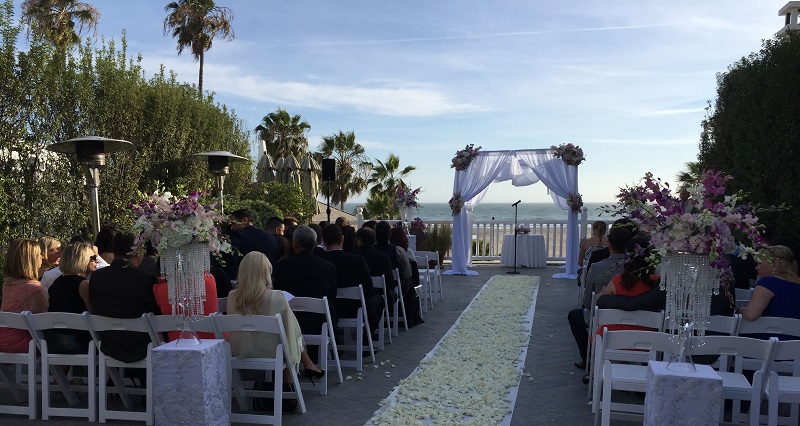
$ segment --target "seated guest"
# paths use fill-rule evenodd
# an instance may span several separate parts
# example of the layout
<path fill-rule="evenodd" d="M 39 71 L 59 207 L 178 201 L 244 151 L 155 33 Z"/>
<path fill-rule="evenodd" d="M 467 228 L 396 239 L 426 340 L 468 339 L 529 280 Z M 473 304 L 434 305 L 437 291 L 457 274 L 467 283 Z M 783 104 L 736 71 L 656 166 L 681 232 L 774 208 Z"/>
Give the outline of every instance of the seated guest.
<path fill-rule="evenodd" d="M 240 245 L 238 249 L 243 256 L 252 251 L 258 251 L 266 255 L 272 263 L 277 262 L 279 255 L 277 241 L 265 231 L 255 226 L 252 213 L 248 210 L 244 209 L 240 209 L 235 211 L 230 215 L 231 223 L 230 229 L 232 234 L 238 234 L 237 239 Z"/>
<path fill-rule="evenodd" d="M 63 275 L 59 276 L 48 289 L 49 297 L 48 312 L 63 312 L 80 314 L 88 310 L 84 298 L 80 291 L 81 282 L 87 281 L 85 277 L 97 269 L 97 256 L 92 245 L 84 242 L 69 243 L 63 250 L 60 265 Z M 64 354 L 86 354 L 91 337 L 88 332 L 76 330 L 65 330 L 61 331 L 52 329 L 45 332 L 50 352 Z"/>
<path fill-rule="evenodd" d="M 758 279 L 747 306 L 742 307 L 737 310 L 745 320 L 753 321 L 763 316 L 768 317 L 780 317 L 800 319 L 800 277 L 798 277 L 798 265 L 790 249 L 785 246 L 768 246 L 760 249 L 756 257 L 758 264 L 756 268 L 758 272 Z M 784 341 L 788 336 L 776 336 Z"/>
<path fill-rule="evenodd" d="M 373 230 L 374 231 L 376 226 L 378 222 L 374 220 L 368 220 L 370 221 L 366 221 L 362 226 L 362 228 L 365 227 Z"/>
<path fill-rule="evenodd" d="M 614 222 L 610 228 L 623 227 L 629 231 L 631 235 L 631 238 L 636 237 L 638 232 L 638 226 L 631 219 L 622 217 Z M 610 256 L 610 253 L 607 247 L 594 250 L 589 257 L 589 260 L 586 266 L 588 272 L 593 264 Z"/>
<path fill-rule="evenodd" d="M 396 286 L 392 270 L 391 261 L 388 254 L 375 248 L 375 233 L 371 228 L 363 227 L 357 231 L 357 244 L 358 248 L 351 253 L 364 257 L 367 263 L 371 276 L 383 276 L 387 287 L 387 295 L 389 306 L 394 304 L 398 296 L 394 290 Z"/>
<path fill-rule="evenodd" d="M 239 271 L 239 286 L 230 292 L 228 299 L 229 314 L 274 316 L 280 314 L 285 330 L 288 357 L 287 361 L 297 372 L 301 363 L 304 369 L 304 376 L 310 379 L 323 377 L 325 373 L 316 366 L 307 353 L 298 321 L 290 307 L 283 292 L 273 290 L 271 277 L 272 267 L 267 257 L 257 252 L 251 252 L 242 259 Z M 245 331 L 228 333 L 228 338 L 230 342 L 232 355 L 244 357 L 274 357 L 276 348 L 280 343 L 280 337 L 273 334 Z M 291 372 L 284 368 L 283 375 L 284 391 L 293 391 L 291 384 Z M 295 400 L 284 412 L 293 411 L 297 404 Z"/>
<path fill-rule="evenodd" d="M 2 291 L 2 302 L 0 306 L 0 311 L 20 313 L 24 311 L 35 313 L 47 312 L 48 304 L 48 296 L 47 291 L 38 281 L 39 273 L 43 258 L 39 242 L 33 239 L 20 238 L 12 241 L 6 254 L 4 265 L 4 279 Z M 27 353 L 31 335 L 27 330 L 0 328 L 0 352 L 15 353 Z"/>
<path fill-rule="evenodd" d="M 389 243 L 395 245 L 401 249 L 406 251 L 406 256 L 411 268 L 411 277 L 409 287 L 414 288 L 420 284 L 419 267 L 417 264 L 414 252 L 408 248 L 409 242 L 404 230 L 400 227 L 395 226 L 391 228 L 389 240 Z M 406 315 L 408 315 L 408 327 L 424 323 L 419 312 L 419 299 L 414 291 L 408 291 L 403 296 L 406 309 Z"/>
<path fill-rule="evenodd" d="M 342 216 L 339 216 L 335 221 L 335 225 L 336 225 L 341 228 L 342 228 L 349 225 L 349 221 L 346 217 Z"/>
<path fill-rule="evenodd" d="M 284 224 L 283 219 L 273 215 L 267 222 L 265 229 L 265 231 L 273 236 L 278 247 L 278 260 L 282 259 L 291 255 L 292 249 L 290 241 L 285 235 L 286 228 Z M 272 261 L 273 265 L 277 261 Z"/>
<path fill-rule="evenodd" d="M 389 243 L 399 247 L 405 250 L 409 262 L 415 261 L 415 255 L 414 251 L 409 248 L 409 242 L 404 230 L 402 228 L 394 227 L 390 229 Z"/>
<path fill-rule="evenodd" d="M 347 253 L 342 250 L 343 236 L 339 227 L 334 224 L 325 227 L 322 232 L 324 241 L 328 250 L 323 258 L 336 266 L 336 282 L 337 288 L 356 287 L 361 284 L 367 309 L 367 317 L 370 328 L 373 332 L 377 329 L 379 315 L 383 313 L 384 303 L 381 290 L 380 294 L 374 289 L 368 265 L 363 256 Z M 335 304 L 337 315 L 341 318 L 353 318 L 357 316 L 357 312 L 361 305 L 360 301 L 349 299 L 336 299 Z"/>
<path fill-rule="evenodd" d="M 592 226 L 592 235 L 588 238 L 582 241 L 579 250 L 578 266 L 583 268 L 585 259 L 589 258 L 592 252 L 598 249 L 604 248 L 608 246 L 608 240 L 605 235 L 607 226 L 604 221 L 595 221 Z"/>
<path fill-rule="evenodd" d="M 333 322 L 337 323 L 336 318 L 335 303 L 337 290 L 336 279 L 337 272 L 335 266 L 329 262 L 313 254 L 313 249 L 316 244 L 316 235 L 312 229 L 305 225 L 301 225 L 294 231 L 292 243 L 295 254 L 280 261 L 275 265 L 273 272 L 273 284 L 275 289 L 287 291 L 294 296 L 320 298 L 327 296 Z M 304 333 L 311 334 L 318 334 L 325 319 L 323 315 L 308 313 L 298 313 L 297 318 Z"/>
<path fill-rule="evenodd" d="M 112 262 L 114 258 L 113 251 L 113 237 L 115 233 L 115 227 L 111 226 L 103 226 L 99 231 L 95 240 L 94 243 L 98 250 L 98 255 L 107 263 Z"/>
<path fill-rule="evenodd" d="M 206 299 L 203 303 L 203 315 L 207 316 L 218 311 L 217 285 L 214 276 L 209 272 L 204 273 L 204 283 L 206 295 Z M 161 276 L 152 289 L 157 304 L 160 310 L 163 315 L 173 315 L 173 307 L 169 301 L 168 281 Z M 177 340 L 180 336 L 180 331 L 168 331 L 168 341 L 172 341 Z M 197 333 L 197 336 L 202 339 L 215 339 L 214 333 Z M 176 311 L 176 315 L 181 315 L 180 311 Z"/>
<path fill-rule="evenodd" d="M 346 252 L 350 252 L 356 249 L 356 231 L 354 227 L 349 225 L 342 227 L 342 232 L 344 239 L 343 245 L 342 249 Z"/>
<path fill-rule="evenodd" d="M 577 367 L 583 369 L 585 365 L 588 341 L 588 326 L 589 309 L 591 309 L 592 293 L 599 294 L 612 278 L 623 271 L 623 266 L 625 259 L 625 248 L 631 238 L 628 230 L 621 227 L 611 228 L 608 237 L 608 248 L 611 252 L 609 257 L 596 263 L 587 274 L 583 297 L 583 308 L 573 309 L 568 314 L 568 319 L 572 333 L 576 341 L 580 353 L 581 361 L 575 363 Z"/>
<path fill-rule="evenodd" d="M 82 289 L 88 296 L 90 313 L 115 318 L 136 318 L 150 312 L 157 314 L 161 313 L 153 293 L 153 286 L 156 282 L 156 277 L 148 274 L 138 268 L 142 258 L 142 253 L 133 253 L 134 237 L 131 233 L 119 233 L 113 238 L 114 259 L 110 265 L 93 273 L 87 285 L 81 284 Z M 146 358 L 150 336 L 146 333 L 111 331 L 101 332 L 102 343 L 101 348 L 104 354 L 123 362 L 133 362 Z"/>
<path fill-rule="evenodd" d="M 318 256 L 325 258 L 326 248 L 323 239 L 322 232 L 322 228 L 317 224 L 311 224 L 308 225 L 315 233 L 317 237 L 316 244 L 315 248 L 313 249 L 313 253 Z"/>
<path fill-rule="evenodd" d="M 214 279 L 215 280 L 217 297 L 220 298 L 228 297 L 229 292 L 233 289 L 233 286 L 231 280 L 225 270 L 219 267 L 213 265 L 213 261 L 210 270 L 210 272 Z M 212 254 L 212 259 L 214 257 Z"/>
<path fill-rule="evenodd" d="M 151 241 L 146 241 L 144 245 L 144 253 L 141 264 L 137 267 L 150 275 L 159 276 L 160 274 L 157 257 L 158 257 L 158 252 L 155 248 Z"/>
<path fill-rule="evenodd" d="M 42 254 L 43 260 L 38 272 L 39 280 L 43 276 L 45 272 L 58 267 L 61 254 L 61 243 L 55 238 L 47 236 L 41 236 L 38 241 L 40 245 L 40 250 Z"/>
<path fill-rule="evenodd" d="M 392 269 L 399 269 L 402 295 L 406 295 L 412 288 L 411 282 L 412 272 L 410 263 L 408 257 L 403 249 L 389 242 L 389 238 L 391 230 L 391 225 L 386 221 L 382 221 L 377 224 L 375 230 L 376 242 L 375 249 L 388 253 L 392 264 Z"/>

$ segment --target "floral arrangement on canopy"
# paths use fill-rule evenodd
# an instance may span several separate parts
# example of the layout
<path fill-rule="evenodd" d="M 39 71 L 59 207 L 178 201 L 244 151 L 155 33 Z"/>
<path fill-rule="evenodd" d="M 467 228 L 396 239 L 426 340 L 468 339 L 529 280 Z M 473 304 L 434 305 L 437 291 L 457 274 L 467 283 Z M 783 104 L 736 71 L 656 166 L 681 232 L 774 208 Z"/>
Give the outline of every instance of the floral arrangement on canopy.
<path fill-rule="evenodd" d="M 194 317 L 203 315 L 203 303 L 206 298 L 204 277 L 210 269 L 210 259 L 209 252 L 229 252 L 231 247 L 228 241 L 220 234 L 220 224 L 227 219 L 215 209 L 217 203 L 204 203 L 202 198 L 209 195 L 211 191 L 195 192 L 188 195 L 174 196 L 169 192 L 155 192 L 141 201 L 130 205 L 137 217 L 133 226 L 136 236 L 134 249 L 140 250 L 146 241 L 150 241 L 159 252 L 162 276 L 167 280 L 169 302 L 172 307 L 172 316 L 183 315 L 184 323 L 178 342 L 179 346 L 199 344 L 199 340 L 187 322 Z"/>
<path fill-rule="evenodd" d="M 468 168 L 472 161 L 480 155 L 479 150 L 483 147 L 474 148 L 474 144 L 468 144 L 463 150 L 457 151 L 455 156 L 452 158 L 450 167 L 454 168 L 458 171 L 464 171 Z"/>
<path fill-rule="evenodd" d="M 567 143 L 556 146 L 554 144 L 551 148 L 555 157 L 563 160 L 567 165 L 576 166 L 580 165 L 585 159 L 583 151 L 580 147 L 571 143 Z"/>
<path fill-rule="evenodd" d="M 169 192 L 161 192 L 157 191 L 140 202 L 130 204 L 131 209 L 137 217 L 133 225 L 133 229 L 136 234 L 135 249 L 140 250 L 146 241 L 150 241 L 157 250 L 162 251 L 166 249 L 193 243 L 208 243 L 209 250 L 215 252 L 228 252 L 231 248 L 229 242 L 220 235 L 220 224 L 228 220 L 216 210 L 216 203 L 204 204 L 201 199 L 210 195 L 210 191 L 194 192 L 188 195 L 174 196 Z"/>
<path fill-rule="evenodd" d="M 458 215 L 461 211 L 465 204 L 461 197 L 461 192 L 459 191 L 453 195 L 453 197 L 449 200 L 449 204 L 453 215 L 454 216 Z"/>
<path fill-rule="evenodd" d="M 570 193 L 566 201 L 567 205 L 570 207 L 571 211 L 579 213 L 584 205 L 581 194 L 579 193 Z"/>
<path fill-rule="evenodd" d="M 421 188 L 417 188 L 413 190 L 409 188 L 405 188 L 402 186 L 398 186 L 396 191 L 396 195 L 394 201 L 395 206 L 399 208 L 405 207 L 414 208 L 419 208 L 417 200 L 418 194 L 421 192 Z"/>

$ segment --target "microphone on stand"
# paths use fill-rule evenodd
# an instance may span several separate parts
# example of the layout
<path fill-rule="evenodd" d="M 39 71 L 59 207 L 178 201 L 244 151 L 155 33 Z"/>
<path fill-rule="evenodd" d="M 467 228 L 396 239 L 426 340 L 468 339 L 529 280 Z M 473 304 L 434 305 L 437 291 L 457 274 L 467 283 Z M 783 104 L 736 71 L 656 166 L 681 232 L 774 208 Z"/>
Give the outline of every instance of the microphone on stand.
<path fill-rule="evenodd" d="M 505 273 L 512 274 L 519 274 L 517 270 L 517 216 L 518 204 L 520 204 L 521 200 L 517 201 L 510 206 L 515 207 L 514 228 L 514 232 L 513 236 L 514 240 L 514 253 L 513 257 L 514 261 L 514 267 L 513 271 L 508 271 Z"/>

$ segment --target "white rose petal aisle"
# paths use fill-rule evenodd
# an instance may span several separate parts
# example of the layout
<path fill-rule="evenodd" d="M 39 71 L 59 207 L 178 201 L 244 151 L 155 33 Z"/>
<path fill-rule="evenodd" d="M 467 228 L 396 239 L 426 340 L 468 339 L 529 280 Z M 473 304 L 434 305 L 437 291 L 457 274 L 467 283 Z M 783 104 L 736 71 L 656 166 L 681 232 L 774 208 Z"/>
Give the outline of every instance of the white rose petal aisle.
<path fill-rule="evenodd" d="M 473 424 L 477 425 L 509 424 L 527 353 L 540 278 L 528 276 L 500 276 L 491 277 L 439 343 L 426 356 L 408 378 L 402 380 L 367 424 L 394 425 L 422 425 L 426 424 L 449 425 Z"/>

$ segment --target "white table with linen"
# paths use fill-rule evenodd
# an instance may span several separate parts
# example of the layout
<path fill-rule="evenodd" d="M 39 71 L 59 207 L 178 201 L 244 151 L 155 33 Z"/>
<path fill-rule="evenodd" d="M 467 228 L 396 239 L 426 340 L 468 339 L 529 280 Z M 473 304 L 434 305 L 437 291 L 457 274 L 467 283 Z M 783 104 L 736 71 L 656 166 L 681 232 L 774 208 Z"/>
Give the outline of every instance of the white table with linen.
<path fill-rule="evenodd" d="M 707 365 L 695 364 L 697 372 L 678 372 L 667 369 L 668 362 L 656 361 L 649 361 L 648 366 L 648 374 L 644 410 L 645 414 L 644 421 L 644 426 L 671 425 L 718 425 L 722 401 L 722 379 L 713 368 Z"/>
<path fill-rule="evenodd" d="M 546 249 L 544 235 L 538 234 L 516 234 L 516 240 L 517 244 L 516 251 L 517 266 L 533 267 L 536 268 L 546 267 L 547 252 Z M 504 235 L 501 251 L 501 264 L 505 266 L 514 266 L 514 235 L 510 234 Z"/>

